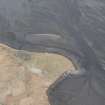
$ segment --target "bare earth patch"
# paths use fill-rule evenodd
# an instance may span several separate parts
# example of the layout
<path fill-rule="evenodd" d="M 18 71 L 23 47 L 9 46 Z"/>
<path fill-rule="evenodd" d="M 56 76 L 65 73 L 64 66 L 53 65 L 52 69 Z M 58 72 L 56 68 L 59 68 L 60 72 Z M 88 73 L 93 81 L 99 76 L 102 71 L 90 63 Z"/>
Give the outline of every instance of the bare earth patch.
<path fill-rule="evenodd" d="M 38 53 L 32 53 L 24 51 L 18 51 L 1 44 L 0 45 L 0 105 L 49 105 L 46 93 L 46 91 L 50 84 L 55 81 L 56 78 L 62 73 L 66 70 L 71 69 L 69 68 L 74 69 L 73 65 L 70 61 L 63 57 L 59 55 L 44 53 L 46 54 Z"/>

